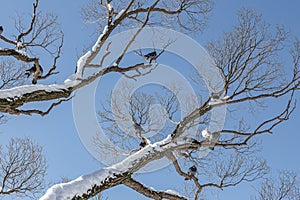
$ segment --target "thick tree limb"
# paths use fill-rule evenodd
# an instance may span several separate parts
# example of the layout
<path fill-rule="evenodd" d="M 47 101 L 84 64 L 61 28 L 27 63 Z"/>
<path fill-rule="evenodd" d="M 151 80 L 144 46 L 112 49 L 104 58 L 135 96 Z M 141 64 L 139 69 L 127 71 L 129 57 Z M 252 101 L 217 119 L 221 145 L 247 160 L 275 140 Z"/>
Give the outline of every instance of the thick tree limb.
<path fill-rule="evenodd" d="M 15 109 L 12 114 L 11 112 L 10 114 L 18 115 L 22 114 L 27 115 L 37 114 L 41 116 L 43 116 L 48 115 L 53 108 L 61 104 L 63 102 L 68 101 L 72 98 L 67 98 L 69 99 L 61 99 L 56 102 L 51 104 L 51 105 L 46 111 L 36 110 L 38 109 L 28 110 L 21 110 Z"/>
<path fill-rule="evenodd" d="M 32 58 L 24 54 L 19 53 L 19 52 L 14 49 L 0 49 L 0 56 L 12 56 L 16 58 L 18 60 L 29 63 L 32 62 L 38 61 L 38 59 L 36 58 Z"/>
<path fill-rule="evenodd" d="M 157 200 L 167 199 L 174 200 L 187 200 L 187 198 L 177 195 L 162 191 L 157 191 L 152 188 L 149 188 L 137 181 L 132 178 L 129 178 L 125 180 L 123 184 L 142 194 L 147 197 Z"/>

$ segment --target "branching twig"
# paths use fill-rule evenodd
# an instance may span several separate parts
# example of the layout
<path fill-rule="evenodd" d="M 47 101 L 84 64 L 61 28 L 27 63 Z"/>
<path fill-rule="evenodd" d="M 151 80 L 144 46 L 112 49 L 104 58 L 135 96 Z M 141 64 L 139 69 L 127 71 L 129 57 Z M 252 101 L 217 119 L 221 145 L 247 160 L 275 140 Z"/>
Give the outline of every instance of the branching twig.
<path fill-rule="evenodd" d="M 37 109 L 31 110 L 20 110 L 16 109 L 12 111 L 11 112 L 10 114 L 20 115 L 21 114 L 28 115 L 37 114 L 43 116 L 44 116 L 50 113 L 51 110 L 55 107 L 59 105 L 63 102 L 69 101 L 72 97 L 71 97 L 67 99 L 61 99 L 54 103 L 52 103 L 50 107 L 45 111 L 35 110 Z"/>

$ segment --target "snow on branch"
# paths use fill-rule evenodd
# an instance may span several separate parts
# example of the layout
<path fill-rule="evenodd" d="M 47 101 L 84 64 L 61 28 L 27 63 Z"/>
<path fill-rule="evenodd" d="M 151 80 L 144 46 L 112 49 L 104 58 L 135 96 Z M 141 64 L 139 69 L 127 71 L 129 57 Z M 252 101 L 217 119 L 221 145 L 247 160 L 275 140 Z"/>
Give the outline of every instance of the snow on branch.
<path fill-rule="evenodd" d="M 126 178 L 125 174 L 120 175 L 115 173 L 119 173 L 115 170 L 111 169 L 103 169 L 88 175 L 82 176 L 74 180 L 67 183 L 58 184 L 53 186 L 49 189 L 48 190 L 44 196 L 39 199 L 42 200 L 54 200 L 52 199 L 60 200 L 71 199 L 76 199 L 80 196 L 81 196 L 85 199 L 89 197 L 97 194 L 96 192 L 101 189 L 104 189 L 106 184 L 110 183 L 110 186 L 113 186 L 113 181 L 117 182 L 121 181 L 124 177 Z"/>
<path fill-rule="evenodd" d="M 109 45 L 107 46 L 106 53 L 102 58 L 100 63 L 98 65 L 99 71 L 87 77 L 84 77 L 84 69 L 91 66 L 94 59 L 99 53 L 104 44 L 111 33 L 127 16 L 126 14 L 133 2 L 133 0 L 125 10 L 119 13 L 119 17 L 114 19 L 114 21 L 107 24 L 90 51 L 81 56 L 77 62 L 76 70 L 75 74 L 70 75 L 62 84 L 44 85 L 29 85 L 16 87 L 6 90 L 1 90 L 0 99 L 1 106 L 0 107 L 0 112 L 14 114 L 21 112 L 17 108 L 29 102 L 42 101 L 46 101 L 63 98 L 69 98 L 72 92 L 82 87 L 91 83 L 99 77 L 111 72 L 118 72 L 126 76 L 125 72 L 135 71 L 139 74 L 136 76 L 141 76 L 145 74 L 139 72 L 140 68 L 144 69 L 149 67 L 149 65 L 143 63 L 121 68 L 117 65 L 109 66 L 104 69 L 102 65 L 104 60 L 109 53 Z M 24 55 L 13 49 L 0 49 L 0 56 L 12 56 L 24 62 L 34 62 L 37 70 L 42 71 L 38 58 L 31 58 L 26 55 Z M 46 75 L 37 77 L 34 78 L 39 79 L 44 79 L 53 74 L 57 74 L 53 71 L 56 69 L 56 61 L 60 56 L 61 49 L 63 41 L 63 36 L 61 42 L 58 48 L 57 54 L 54 59 L 54 63 Z M 144 24 L 140 30 L 144 27 L 148 20 L 149 14 L 158 2 L 158 0 L 148 9 L 148 13 Z M 21 38 L 26 36 L 28 31 L 32 30 L 31 24 L 27 32 L 19 34 Z M 113 11 L 113 7 L 109 4 L 107 7 L 109 11 Z M 6 41 L 6 38 L 0 35 L 2 40 Z M 123 53 L 126 53 L 128 46 L 126 46 Z M 118 60 L 120 62 L 123 57 L 122 54 Z M 31 23 L 35 23 L 35 18 L 33 18 Z M 132 38 L 134 39 L 139 32 Z M 34 112 L 37 113 L 45 113 L 43 112 Z M 37 2 L 34 6 L 37 7 Z M 20 113 L 26 113 L 25 111 Z"/>
<path fill-rule="evenodd" d="M 88 175 L 85 175 L 67 183 L 56 184 L 47 190 L 46 194 L 39 200 L 50 200 L 54 199 L 58 200 L 71 199 L 69 198 L 77 199 L 93 197 L 99 193 L 104 190 L 120 184 L 134 184 L 127 181 L 131 178 L 131 174 L 136 172 L 147 164 L 154 160 L 160 159 L 166 155 L 166 152 L 170 151 L 178 147 L 178 144 L 171 142 L 170 139 L 172 137 L 168 137 L 161 141 L 147 146 L 142 149 L 134 154 L 129 156 L 122 161 L 114 165 L 95 172 Z M 183 197 L 165 192 L 157 192 L 161 195 L 172 196 L 177 196 L 177 199 L 186 199 Z"/>
<path fill-rule="evenodd" d="M 42 101 L 47 101 L 57 99 L 70 97 L 71 93 L 77 89 L 89 84 L 93 81 L 107 73 L 114 72 L 118 72 L 129 78 L 133 78 L 146 74 L 140 72 L 139 69 L 150 69 L 147 73 L 152 71 L 151 66 L 143 63 L 121 68 L 118 65 L 126 52 L 131 42 L 147 24 L 150 17 L 150 13 L 160 11 L 155 9 L 159 1 L 157 0 L 152 3 L 152 5 L 142 10 L 136 8 L 135 13 L 146 13 L 144 17 L 145 17 L 138 32 L 134 35 L 117 60 L 117 64 L 109 67 L 105 66 L 105 69 L 101 68 L 105 57 L 109 54 L 108 47 L 107 52 L 103 57 L 100 64 L 96 64 L 100 70 L 89 77 L 84 77 L 84 69 L 92 65 L 92 62 L 99 53 L 101 49 L 112 32 L 124 20 L 130 16 L 130 11 L 134 1 L 130 1 L 126 7 L 117 13 L 114 12 L 114 9 L 108 0 L 106 3 L 106 8 L 111 19 L 107 23 L 103 31 L 99 36 L 93 47 L 78 60 L 76 68 L 76 73 L 71 75 L 61 84 L 46 85 L 26 86 L 15 87 L 8 90 L 1 90 L 0 101 L 0 112 L 7 113 L 19 113 L 17 108 L 29 102 Z M 50 19 L 40 26 L 37 23 L 39 16 L 35 13 L 38 5 L 38 0 L 36 0 L 33 11 L 33 15 L 29 27 L 25 32 L 19 31 L 20 32 L 18 40 L 30 36 L 29 32 L 33 31 L 37 28 L 44 30 L 51 35 L 51 39 L 45 44 L 38 41 L 34 41 L 29 38 L 29 42 L 23 42 L 20 48 L 24 48 L 26 51 L 26 45 L 30 48 L 36 47 L 41 47 L 47 50 L 48 43 L 51 44 L 60 38 L 62 39 L 57 51 L 57 55 L 55 56 L 53 65 L 44 76 L 40 75 L 32 78 L 39 79 L 45 79 L 49 76 L 58 73 L 53 71 L 56 69 L 56 61 L 60 56 L 61 49 L 63 41 L 63 34 L 53 31 L 55 30 L 56 18 L 54 17 Z M 20 53 L 18 50 L 7 48 L 0 49 L 0 56 L 11 56 L 23 62 L 29 63 L 34 62 L 34 65 L 37 69 L 37 71 L 42 72 L 42 68 L 39 62 L 39 58 L 31 57 L 25 54 Z M 18 41 L 8 39 L 2 35 L 0 35 L 0 39 L 7 43 L 16 45 Z M 130 76 L 125 72 L 135 71 L 137 75 Z M 33 32 L 34 36 L 39 33 Z M 117 15 L 113 19 L 113 15 Z M 54 54 L 48 51 L 52 55 Z"/>
<path fill-rule="evenodd" d="M 171 199 L 186 199 L 186 197 L 180 195 L 176 192 L 164 191 L 156 191 L 132 179 L 131 175 L 135 173 L 151 162 L 162 158 L 166 156 L 172 160 L 175 164 L 176 169 L 178 169 L 179 174 L 185 177 L 190 177 L 189 175 L 183 172 L 179 167 L 180 166 L 171 152 L 182 149 L 191 148 L 197 149 L 205 146 L 204 142 L 199 142 L 196 144 L 183 140 L 173 140 L 171 134 L 161 141 L 146 146 L 135 153 L 129 156 L 120 162 L 90 174 L 82 176 L 74 180 L 67 183 L 63 183 L 52 186 L 40 200 L 50 200 L 54 199 L 58 200 L 69 199 L 85 199 L 93 197 L 103 191 L 119 184 L 123 184 L 131 188 L 140 187 L 137 191 L 149 197 L 157 197 Z M 191 177 L 201 191 L 202 188 L 196 177 Z"/>
<path fill-rule="evenodd" d="M 162 191 L 158 191 L 152 188 L 153 187 L 149 188 L 143 184 L 131 178 L 128 179 L 127 178 L 124 184 L 127 186 L 140 193 L 147 197 L 154 199 L 161 199 L 165 198 L 166 199 L 183 200 L 187 200 L 187 198 L 182 196 L 177 192 L 172 190 Z"/>

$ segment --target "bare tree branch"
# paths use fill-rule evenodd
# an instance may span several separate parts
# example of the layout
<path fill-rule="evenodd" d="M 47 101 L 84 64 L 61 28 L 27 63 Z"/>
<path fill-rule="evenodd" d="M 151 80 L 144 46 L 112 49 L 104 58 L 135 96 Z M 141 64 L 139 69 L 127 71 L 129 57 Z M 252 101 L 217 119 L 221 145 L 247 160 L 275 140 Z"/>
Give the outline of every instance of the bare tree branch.
<path fill-rule="evenodd" d="M 187 198 L 177 195 L 162 191 L 157 191 L 152 188 L 149 188 L 137 181 L 131 178 L 129 178 L 124 182 L 124 186 L 125 185 L 142 194 L 147 197 L 157 200 L 166 199 L 175 200 L 177 200 L 182 199 L 180 200 L 187 199 Z"/>
<path fill-rule="evenodd" d="M 42 193 L 45 186 L 44 178 L 46 173 L 46 164 L 45 158 L 42 154 L 42 148 L 38 145 L 35 144 L 27 138 L 23 139 L 11 139 L 7 147 L 7 152 L 0 151 L 0 159 L 1 163 L 0 170 L 0 178 L 1 184 L 0 191 L 0 195 L 9 195 L 14 194 L 21 197 L 28 196 L 34 196 L 40 193 Z"/>
<path fill-rule="evenodd" d="M 156 191 L 135 180 L 130 176 L 148 164 L 166 157 L 173 162 L 176 172 L 181 176 L 190 180 L 195 189 L 191 195 L 198 200 L 204 188 L 223 188 L 237 185 L 244 181 L 252 181 L 262 178 L 268 171 L 265 161 L 240 152 L 256 148 L 255 137 L 267 133 L 272 133 L 273 129 L 289 118 L 297 106 L 293 96 L 300 88 L 300 71 L 299 67 L 300 53 L 299 41 L 296 41 L 290 53 L 292 57 L 292 70 L 288 71 L 288 75 L 284 76 L 284 66 L 277 58 L 284 52 L 287 35 L 283 28 L 278 26 L 272 31 L 271 26 L 264 22 L 259 14 L 245 8 L 239 14 L 238 24 L 220 39 L 209 44 L 209 50 L 225 84 L 220 90 L 207 95 L 200 95 L 201 104 L 188 113 L 176 120 L 180 108 L 176 98 L 176 93 L 164 95 L 160 100 L 169 123 L 159 134 L 160 138 L 150 139 L 145 136 L 146 132 L 154 130 L 153 125 L 159 124 L 150 120 L 149 109 L 154 102 L 153 95 L 136 94 L 127 96 L 128 104 L 116 105 L 119 111 L 116 115 L 125 122 L 130 122 L 127 132 L 119 129 L 114 120 L 112 111 L 104 108 L 104 120 L 109 123 L 108 130 L 117 137 L 116 141 L 124 144 L 125 140 L 133 143 L 121 154 L 127 158 L 113 166 L 105 168 L 93 174 L 84 176 L 77 180 L 53 186 L 41 199 L 55 199 L 57 194 L 63 198 L 84 199 L 95 197 L 104 190 L 123 184 L 150 198 L 159 199 L 187 199 L 171 192 Z M 5 61 L 0 67 L 4 69 L 0 87 L 0 112 L 16 115 L 23 114 L 28 115 L 37 114 L 43 116 L 48 114 L 56 106 L 69 99 L 73 92 L 91 83 L 100 77 L 115 72 L 132 79 L 151 73 L 159 65 L 150 63 L 168 50 L 169 41 L 157 56 L 147 63 L 139 62 L 125 66 L 120 66 L 134 41 L 145 27 L 159 24 L 164 27 L 172 27 L 194 33 L 203 28 L 207 14 L 211 9 L 212 4 L 211 0 L 183 0 L 169 1 L 161 0 L 143 1 L 139 0 L 119 1 L 107 0 L 100 1 L 92 0 L 90 6 L 82 11 L 86 18 L 92 23 L 101 23 L 104 27 L 102 33 L 89 51 L 79 58 L 75 71 L 63 84 L 43 85 L 26 85 L 17 87 L 23 80 L 21 70 L 8 74 L 9 61 Z M 33 14 L 29 25 L 24 26 L 21 17 L 16 23 L 18 34 L 16 41 L 0 34 L 0 38 L 6 46 L 0 49 L 0 57 L 10 57 L 26 64 L 34 64 L 33 80 L 44 79 L 56 73 L 57 61 L 60 57 L 63 43 L 63 34 L 58 27 L 56 16 L 49 14 L 44 16 L 37 10 L 39 1 L 36 0 L 33 6 Z M 237 127 L 218 130 L 212 133 L 207 129 L 209 116 L 213 110 L 225 105 L 232 107 L 239 104 L 254 104 L 255 108 L 259 107 L 262 100 L 275 100 L 279 97 L 288 98 L 287 104 L 281 113 L 259 122 L 254 129 L 246 128 L 241 124 Z M 37 151 L 29 146 L 19 146 L 12 142 L 10 152 L 0 157 L 3 174 L 0 194 L 9 194 L 22 191 L 26 192 L 39 188 L 31 181 L 29 189 L 22 189 L 29 178 L 24 176 L 26 182 L 19 182 L 23 179 L 15 179 L 11 170 L 18 169 L 27 172 L 22 166 L 35 164 L 31 157 Z M 114 64 L 106 66 L 103 65 L 111 52 L 110 47 L 112 41 L 108 41 L 109 36 L 119 28 L 132 27 L 137 28 L 119 54 Z M 35 56 L 36 49 L 42 49 L 53 58 L 53 64 L 44 76 L 39 57 Z M 32 102 L 52 101 L 57 100 L 45 111 L 35 109 L 23 111 L 20 107 Z M 285 188 L 285 184 L 293 185 L 294 177 L 281 178 L 281 197 L 286 196 L 290 190 Z M 198 175 L 183 171 L 182 163 L 188 164 L 193 163 L 202 170 Z M 194 156 L 198 152 L 208 150 L 215 150 L 205 159 Z M 91 75 L 87 75 L 84 70 L 89 67 L 94 67 L 96 71 Z M 214 140 L 200 134 L 204 128 L 206 135 L 215 135 Z M 29 156 L 26 160 L 18 159 L 22 153 Z M 205 77 L 208 85 L 212 87 L 211 77 Z M 98 63 L 94 64 L 96 56 L 101 56 Z M 137 141 L 141 143 L 139 148 L 133 147 Z M 140 49 L 138 55 L 146 57 Z M 40 172 L 41 180 L 44 173 L 44 168 Z M 181 157 L 184 161 L 179 161 L 176 156 Z M 129 111 L 129 116 L 124 115 L 125 111 Z M 104 141 L 100 141 L 96 144 L 102 145 Z M 39 172 L 38 166 L 33 169 Z M 78 190 L 71 190 L 73 186 Z M 4 117 L 1 113 L 0 120 Z"/>
<path fill-rule="evenodd" d="M 295 200 L 299 198 L 300 192 L 300 183 L 297 177 L 296 173 L 295 173 L 288 171 L 280 171 L 277 179 L 270 178 L 266 178 L 262 183 L 258 189 L 258 195 L 253 199 L 258 200 L 263 200 L 268 199 L 277 200 L 286 199 L 291 200 Z"/>

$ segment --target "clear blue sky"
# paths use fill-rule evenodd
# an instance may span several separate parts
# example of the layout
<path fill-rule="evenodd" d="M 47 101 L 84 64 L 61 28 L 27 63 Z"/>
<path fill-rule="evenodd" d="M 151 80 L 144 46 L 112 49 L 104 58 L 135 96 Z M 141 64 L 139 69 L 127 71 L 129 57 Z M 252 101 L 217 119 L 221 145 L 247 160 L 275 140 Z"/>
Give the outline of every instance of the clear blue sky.
<path fill-rule="evenodd" d="M 29 117 L 25 116 L 13 117 L 5 124 L 0 126 L 0 143 L 5 144 L 12 137 L 16 137 L 29 136 L 44 147 L 44 151 L 47 157 L 48 163 L 48 168 L 47 179 L 53 183 L 58 182 L 63 176 L 72 179 L 84 174 L 100 169 L 101 166 L 87 151 L 82 144 L 77 134 L 72 115 L 72 103 L 68 102 L 61 105 L 53 110 L 49 115 L 44 117 L 36 116 Z M 217 0 L 207 28 L 197 39 L 203 46 L 208 41 L 221 35 L 223 31 L 230 30 L 230 26 L 236 22 L 236 12 L 243 7 L 249 7 L 254 9 L 263 14 L 263 17 L 272 24 L 283 24 L 290 33 L 291 37 L 300 37 L 300 28 L 299 24 L 300 14 L 299 10 L 300 4 L 299 0 L 275 0 L 271 1 L 265 0 L 258 1 L 248 0 Z M 40 1 L 40 10 L 52 12 L 58 14 L 65 36 L 65 42 L 62 57 L 59 61 L 58 65 L 60 74 L 55 81 L 58 83 L 63 81 L 68 75 L 74 72 L 74 68 L 76 64 L 77 57 L 81 52 L 82 47 L 86 47 L 90 45 L 94 38 L 90 37 L 91 33 L 91 29 L 84 25 L 80 17 L 80 9 L 84 1 L 75 0 L 69 1 L 51 0 L 53 1 Z M 262 154 L 267 160 L 269 164 L 274 170 L 283 169 L 290 169 L 296 171 L 300 176 L 300 162 L 298 152 L 300 152 L 300 147 L 298 143 L 300 140 L 299 124 L 300 120 L 300 115 L 299 108 L 297 108 L 291 119 L 280 127 L 276 128 L 273 135 L 263 136 L 263 149 Z M 12 17 L 17 13 L 31 13 L 31 1 L 26 1 L 12 0 L 1 4 L 0 10 L 0 25 L 4 26 L 5 31 L 10 32 L 13 27 Z M 171 183 L 170 187 L 175 186 L 177 181 L 183 178 L 170 176 L 171 173 L 169 169 L 165 169 L 140 178 L 146 181 L 148 185 L 157 188 L 167 189 L 166 184 Z M 250 188 L 244 185 L 219 192 L 219 199 L 237 200 L 242 199 L 249 199 L 250 195 L 249 193 L 254 191 L 251 187 L 256 185 L 250 183 Z M 147 199 L 131 190 L 125 189 L 121 186 L 110 190 L 104 195 L 113 200 L 121 199 Z M 161 177 L 158 185 L 154 182 Z"/>

